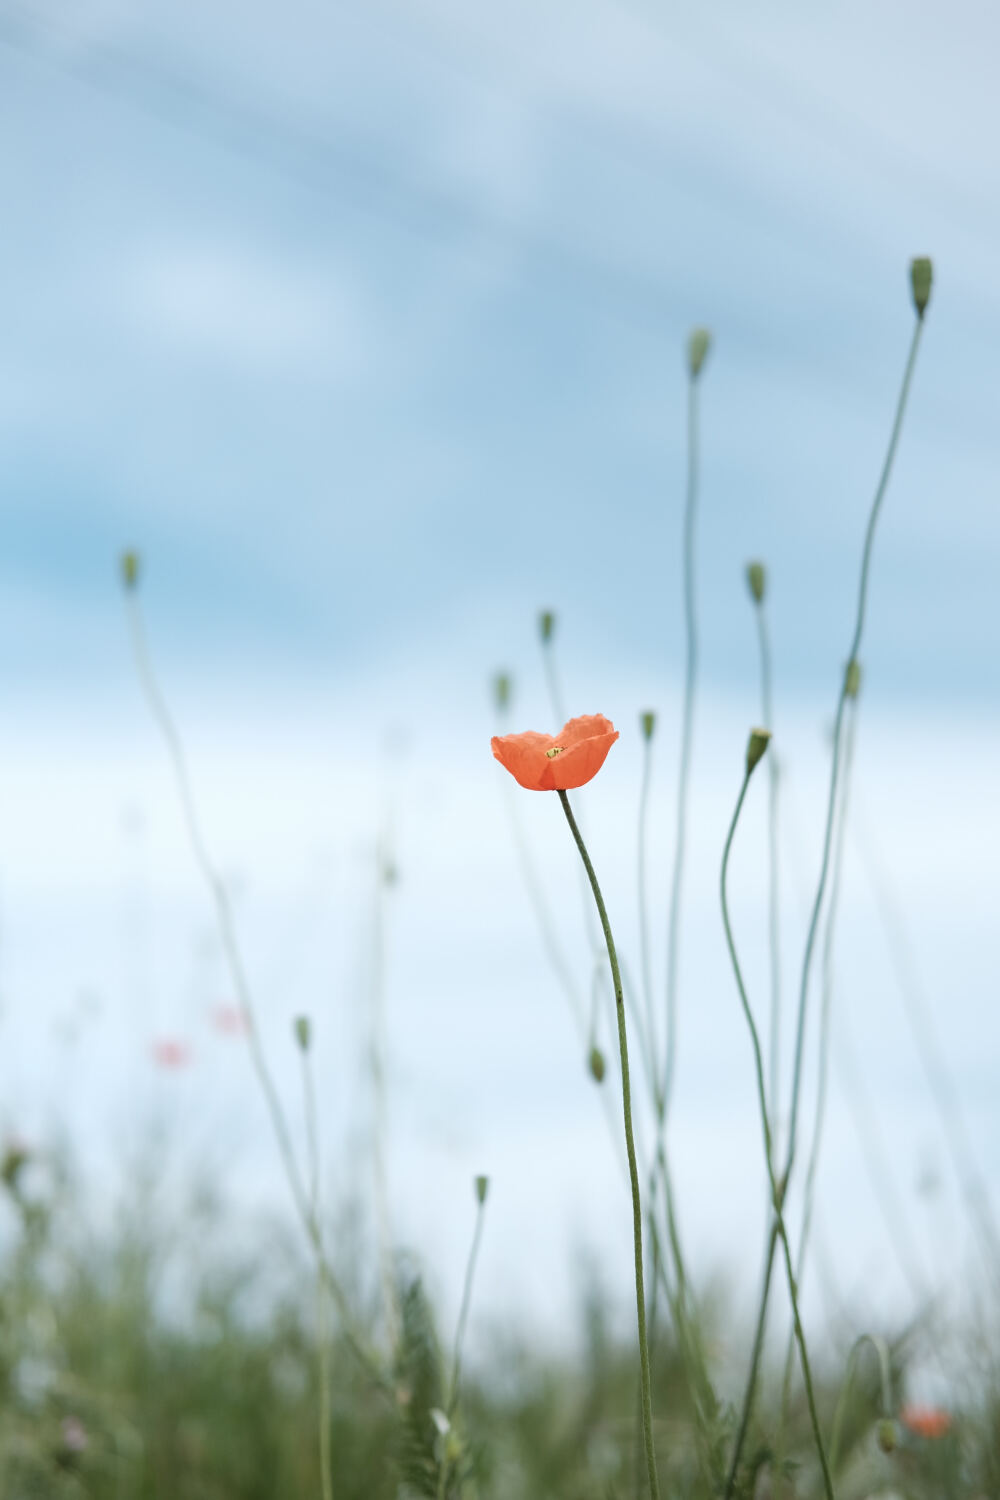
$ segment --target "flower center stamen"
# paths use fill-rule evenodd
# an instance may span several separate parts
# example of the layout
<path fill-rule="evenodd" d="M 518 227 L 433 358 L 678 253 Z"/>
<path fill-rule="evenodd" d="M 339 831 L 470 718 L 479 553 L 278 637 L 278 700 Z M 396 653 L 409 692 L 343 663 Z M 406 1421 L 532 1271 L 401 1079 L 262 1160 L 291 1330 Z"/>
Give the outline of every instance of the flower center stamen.
<path fill-rule="evenodd" d="M 547 749 L 545 753 L 548 758 L 553 758 L 564 752 L 563 751 L 564 747 L 557 745 L 555 745 Z"/>

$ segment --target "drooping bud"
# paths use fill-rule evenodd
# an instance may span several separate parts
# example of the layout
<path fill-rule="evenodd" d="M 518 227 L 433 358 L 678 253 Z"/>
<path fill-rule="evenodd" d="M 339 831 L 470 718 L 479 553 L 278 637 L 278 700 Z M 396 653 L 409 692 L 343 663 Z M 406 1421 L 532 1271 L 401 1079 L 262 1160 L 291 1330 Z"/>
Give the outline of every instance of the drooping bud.
<path fill-rule="evenodd" d="M 555 626 L 555 616 L 553 612 L 548 609 L 539 613 L 539 627 L 540 637 L 543 644 L 547 644 L 551 639 L 553 635 Z"/>
<path fill-rule="evenodd" d="M 590 1050 L 588 1061 L 588 1066 L 592 1077 L 598 1084 L 602 1083 L 605 1076 L 606 1066 L 604 1055 L 600 1048 L 595 1045 Z"/>
<path fill-rule="evenodd" d="M 294 1022 L 294 1032 L 297 1043 L 303 1053 L 308 1052 L 311 1042 L 311 1024 L 309 1018 L 304 1015 L 299 1015 Z"/>
<path fill-rule="evenodd" d="M 140 573 L 140 556 L 135 550 L 126 550 L 120 556 L 120 574 L 124 588 L 128 591 L 132 591 L 137 587 Z"/>
<path fill-rule="evenodd" d="M 767 750 L 771 737 L 771 731 L 761 728 L 755 728 L 751 730 L 748 742 L 746 754 L 746 769 L 748 778 L 753 771 Z"/>
<path fill-rule="evenodd" d="M 708 330 L 702 327 L 693 329 L 689 337 L 687 349 L 689 373 L 692 379 L 696 379 L 702 368 L 711 344 L 711 336 Z"/>
<path fill-rule="evenodd" d="M 746 565 L 746 578 L 751 595 L 755 603 L 759 604 L 763 602 L 766 590 L 766 572 L 765 565 L 759 561 L 752 561 Z"/>
<path fill-rule="evenodd" d="M 855 657 L 848 662 L 845 672 L 844 692 L 846 697 L 852 699 L 858 699 L 861 683 L 861 665 Z"/>
<path fill-rule="evenodd" d="M 876 1433 L 877 1442 L 881 1451 L 886 1454 L 890 1454 L 896 1449 L 898 1437 L 896 1423 L 892 1418 L 881 1418 L 877 1424 Z"/>
<path fill-rule="evenodd" d="M 654 711 L 648 710 L 643 712 L 640 717 L 640 721 L 643 735 L 646 742 L 650 742 L 654 734 L 656 718 Z"/>
<path fill-rule="evenodd" d="M 501 671 L 495 674 L 493 681 L 493 688 L 495 707 L 499 713 L 504 713 L 509 706 L 511 695 L 511 679 L 508 673 Z"/>
<path fill-rule="evenodd" d="M 932 260 L 928 257 L 916 257 L 911 261 L 910 274 L 913 301 L 918 317 L 922 320 L 930 298 L 933 276 Z"/>
<path fill-rule="evenodd" d="M 486 1175 L 477 1175 L 475 1178 L 475 1191 L 477 1202 L 481 1205 L 485 1204 L 487 1198 L 489 1186 L 489 1177 Z"/>

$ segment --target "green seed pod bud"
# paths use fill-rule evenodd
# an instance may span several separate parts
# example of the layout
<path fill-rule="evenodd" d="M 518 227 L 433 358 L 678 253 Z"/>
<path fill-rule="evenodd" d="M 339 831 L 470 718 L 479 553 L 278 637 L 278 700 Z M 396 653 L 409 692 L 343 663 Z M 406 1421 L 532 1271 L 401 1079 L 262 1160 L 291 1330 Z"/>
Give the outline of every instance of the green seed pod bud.
<path fill-rule="evenodd" d="M 547 644 L 551 639 L 553 635 L 555 626 L 555 614 L 551 611 L 547 610 L 541 612 L 539 616 L 539 628 L 541 640 L 543 644 Z"/>
<path fill-rule="evenodd" d="M 496 708 L 499 713 L 505 712 L 509 705 L 511 696 L 511 679 L 508 673 L 502 671 L 495 674 L 493 681 L 494 700 Z"/>
<path fill-rule="evenodd" d="M 710 348 L 711 336 L 707 329 L 699 327 L 694 329 L 689 336 L 687 351 L 689 372 L 692 379 L 697 378 L 701 370 Z"/>
<path fill-rule="evenodd" d="M 656 717 L 654 712 L 648 710 L 641 713 L 640 720 L 643 735 L 646 742 L 651 741 L 655 728 Z"/>
<path fill-rule="evenodd" d="M 480 1205 L 485 1204 L 487 1198 L 489 1186 L 489 1177 L 485 1175 L 477 1175 L 475 1179 L 475 1190 L 477 1201 Z"/>
<path fill-rule="evenodd" d="M 758 561 L 753 561 L 746 565 L 746 577 L 751 595 L 755 603 L 759 604 L 763 602 L 766 590 L 766 570 L 764 564 Z"/>
<path fill-rule="evenodd" d="M 140 561 L 139 554 L 133 550 L 126 550 L 120 556 L 120 573 L 123 585 L 127 591 L 132 591 L 137 587 L 140 573 Z"/>
<path fill-rule="evenodd" d="M 751 729 L 746 754 L 746 762 L 747 776 L 751 774 L 767 750 L 771 737 L 771 731 L 760 728 Z"/>
<path fill-rule="evenodd" d="M 897 1430 L 895 1421 L 890 1418 L 883 1418 L 878 1422 L 876 1430 L 877 1443 L 883 1453 L 890 1454 L 894 1451 L 897 1445 Z"/>
<path fill-rule="evenodd" d="M 845 672 L 845 681 L 844 688 L 845 696 L 855 700 L 859 694 L 861 683 L 861 666 L 855 657 L 848 662 Z"/>
<path fill-rule="evenodd" d="M 925 257 L 918 257 L 911 260 L 910 273 L 912 294 L 914 304 L 918 317 L 922 320 L 929 301 L 933 277 L 933 270 L 931 258 Z"/>
<path fill-rule="evenodd" d="M 295 1018 L 294 1025 L 294 1032 L 296 1040 L 303 1053 L 308 1052 L 311 1042 L 311 1025 L 308 1016 L 301 1015 Z"/>
<path fill-rule="evenodd" d="M 605 1058 L 600 1048 L 595 1045 L 590 1050 L 588 1061 L 589 1070 L 594 1081 L 599 1084 L 603 1082 L 606 1070 Z"/>

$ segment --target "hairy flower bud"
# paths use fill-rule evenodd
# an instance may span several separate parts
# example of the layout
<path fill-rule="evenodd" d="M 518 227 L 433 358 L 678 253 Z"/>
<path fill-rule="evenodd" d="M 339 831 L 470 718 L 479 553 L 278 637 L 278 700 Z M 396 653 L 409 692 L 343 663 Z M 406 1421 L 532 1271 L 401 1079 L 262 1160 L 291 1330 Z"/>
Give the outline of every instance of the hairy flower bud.
<path fill-rule="evenodd" d="M 539 630 L 542 643 L 547 644 L 551 639 L 553 635 L 555 626 L 555 616 L 553 612 L 549 610 L 540 612 L 539 619 Z"/>
<path fill-rule="evenodd" d="M 890 1418 L 882 1418 L 877 1425 L 876 1432 L 877 1442 L 881 1451 L 886 1454 L 892 1453 L 897 1445 L 897 1430 L 895 1421 Z"/>
<path fill-rule="evenodd" d="M 642 713 L 640 717 L 641 727 L 644 738 L 648 743 L 652 739 L 655 728 L 656 717 L 653 711 L 647 710 Z"/>
<path fill-rule="evenodd" d="M 759 561 L 752 561 L 746 565 L 746 578 L 751 595 L 754 601 L 759 604 L 763 602 L 766 590 L 766 570 L 764 564 Z"/>
<path fill-rule="evenodd" d="M 137 587 L 140 573 L 140 561 L 139 554 L 133 550 L 126 550 L 120 556 L 120 572 L 123 585 L 127 591 L 132 591 Z"/>
<path fill-rule="evenodd" d="M 748 742 L 746 754 L 746 763 L 747 777 L 751 774 L 767 750 L 771 737 L 771 731 L 761 728 L 755 728 L 751 730 Z"/>
<path fill-rule="evenodd" d="M 509 705 L 511 696 L 511 679 L 508 673 L 502 671 L 496 673 L 493 680 L 493 686 L 494 700 L 497 711 L 501 713 L 505 712 Z"/>
<path fill-rule="evenodd" d="M 911 260 L 910 275 L 913 301 L 918 317 L 922 320 L 928 304 L 931 292 L 933 276 L 933 268 L 931 259 L 927 257 L 918 257 Z"/>
<path fill-rule="evenodd" d="M 304 1015 L 299 1015 L 294 1022 L 294 1032 L 296 1040 L 301 1050 L 306 1053 L 309 1049 L 311 1042 L 311 1026 L 309 1018 Z"/>
<path fill-rule="evenodd" d="M 485 1204 L 487 1198 L 489 1186 L 489 1177 L 485 1175 L 477 1175 L 475 1179 L 475 1190 L 477 1202 L 481 1205 Z"/>
<path fill-rule="evenodd" d="M 710 348 L 711 336 L 707 329 L 698 326 L 690 334 L 687 347 L 688 367 L 691 378 L 695 379 L 699 375 Z"/>
<path fill-rule="evenodd" d="M 606 1066 L 604 1055 L 600 1048 L 595 1045 L 590 1050 L 588 1061 L 589 1072 L 596 1083 L 602 1083 L 605 1076 Z"/>

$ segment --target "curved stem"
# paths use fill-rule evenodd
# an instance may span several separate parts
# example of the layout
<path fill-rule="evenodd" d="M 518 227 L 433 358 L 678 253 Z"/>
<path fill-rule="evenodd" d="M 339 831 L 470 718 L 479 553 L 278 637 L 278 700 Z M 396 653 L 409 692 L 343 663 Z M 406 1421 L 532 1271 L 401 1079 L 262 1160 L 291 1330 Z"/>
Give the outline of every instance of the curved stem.
<path fill-rule="evenodd" d="M 790 1174 L 796 1150 L 796 1131 L 800 1094 L 805 1023 L 812 958 L 829 870 L 840 761 L 842 723 L 847 693 L 847 674 L 851 662 L 857 659 L 861 641 L 867 605 L 868 584 L 875 529 L 888 483 L 898 443 L 924 321 L 917 317 L 906 364 L 887 452 L 871 508 L 864 543 L 854 630 L 839 695 L 833 737 L 833 751 L 820 875 L 809 924 L 800 983 L 789 1128 L 789 1137 L 785 1176 Z"/>
<path fill-rule="evenodd" d="M 685 855 L 688 792 L 698 651 L 697 624 L 695 609 L 695 519 L 698 485 L 698 432 L 697 377 L 691 374 L 688 385 L 687 485 L 683 529 L 683 577 L 686 644 L 686 662 L 677 797 L 676 836 L 668 924 L 666 1006 L 666 1035 L 662 1091 L 665 1117 L 669 1113 L 676 1062 L 676 1005 L 681 892 Z"/>
<path fill-rule="evenodd" d="M 154 673 L 146 641 L 142 617 L 134 591 L 130 590 L 126 596 L 135 658 L 143 690 L 168 751 L 190 843 L 198 867 L 211 896 L 231 978 L 246 1024 L 246 1033 L 252 1061 L 266 1103 L 283 1166 L 297 1212 L 314 1251 L 322 1256 L 323 1276 L 340 1313 L 347 1341 L 370 1377 L 383 1391 L 389 1388 L 374 1354 L 369 1351 L 352 1327 L 347 1298 L 326 1257 L 318 1224 L 311 1212 L 299 1172 L 285 1114 L 263 1050 L 251 990 L 240 952 L 228 891 L 212 863 L 201 830 L 181 741 Z"/>
<path fill-rule="evenodd" d="M 475 1228 L 466 1269 L 457 1327 L 452 1369 L 446 1414 L 450 1419 L 457 1403 L 461 1369 L 461 1358 L 471 1298 L 472 1287 L 482 1234 L 485 1211 L 485 1200 L 478 1202 Z"/>
<path fill-rule="evenodd" d="M 835 1469 L 839 1452 L 845 1405 L 854 1375 L 859 1354 L 866 1343 L 871 1345 L 875 1352 L 879 1363 L 881 1407 L 883 1418 L 890 1415 L 892 1405 L 889 1350 L 882 1337 L 865 1332 L 860 1335 L 849 1351 L 844 1382 L 838 1397 L 831 1438 L 830 1453 L 831 1467 Z"/>
<path fill-rule="evenodd" d="M 618 959 L 607 913 L 595 872 L 565 791 L 560 790 L 558 794 L 568 823 L 582 860 L 593 893 L 605 939 L 614 987 L 620 1054 L 625 1135 L 632 1200 L 634 1259 L 644 1439 L 651 1500 L 660 1500 L 653 1439 L 650 1376 L 645 1307 L 642 1238 L 642 1212 L 633 1131 L 624 998 Z"/>
<path fill-rule="evenodd" d="M 768 823 L 769 861 L 769 930 L 771 987 L 770 1040 L 769 1063 L 771 1129 L 777 1134 L 780 1098 L 781 961 L 780 934 L 780 894 L 778 826 L 778 797 L 779 765 L 777 756 L 772 752 L 768 757 L 769 791 Z M 754 604 L 758 634 L 761 686 L 762 727 L 773 732 L 772 656 L 764 604 L 762 599 Z"/>
<path fill-rule="evenodd" d="M 822 1471 L 827 1500 L 834 1500 L 833 1489 L 816 1406 L 809 1358 L 799 1311 L 797 1288 L 782 1207 L 785 1182 L 779 1183 L 775 1174 L 771 1132 L 769 1124 L 763 1063 L 759 1037 L 748 999 L 735 947 L 728 910 L 727 883 L 728 864 L 733 840 L 752 772 L 749 768 L 745 773 L 724 848 L 720 878 L 721 906 L 728 950 L 744 1014 L 750 1031 L 754 1054 L 756 1077 L 767 1167 L 778 1237 L 782 1245 L 796 1337 L 798 1344 L 813 1432 Z M 766 1299 L 768 1287 L 765 1283 L 762 1301 Z"/>

